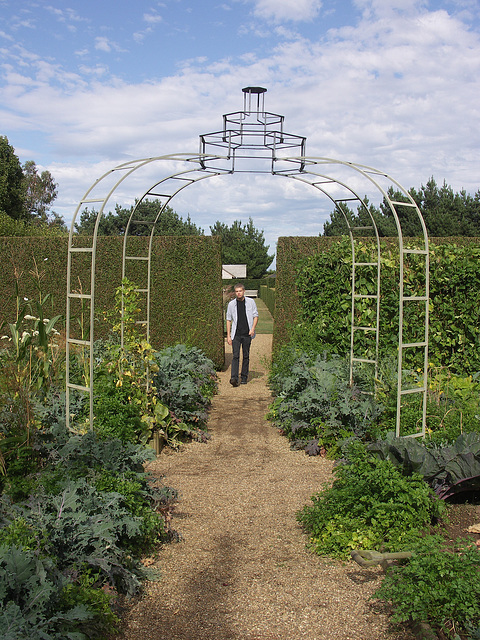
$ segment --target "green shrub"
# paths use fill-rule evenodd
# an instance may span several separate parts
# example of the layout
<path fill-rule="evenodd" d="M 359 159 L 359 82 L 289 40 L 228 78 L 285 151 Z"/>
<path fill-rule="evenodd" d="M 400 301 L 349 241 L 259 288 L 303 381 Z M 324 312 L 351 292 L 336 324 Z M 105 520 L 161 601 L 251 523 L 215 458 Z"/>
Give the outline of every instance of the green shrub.
<path fill-rule="evenodd" d="M 335 479 L 332 485 L 311 497 L 312 505 L 306 505 L 297 517 L 309 535 L 311 548 L 318 554 L 342 558 L 346 558 L 352 549 L 371 549 L 387 551 L 397 551 L 405 548 L 420 535 L 420 531 L 441 513 L 443 504 L 435 498 L 432 491 L 419 475 L 405 476 L 387 460 L 380 460 L 369 454 L 362 444 L 350 445 L 350 463 L 338 465 L 335 469 Z"/>
<path fill-rule="evenodd" d="M 374 597 L 393 603 L 392 621 L 427 622 L 436 629 L 444 631 L 451 640 L 467 637 L 470 630 L 474 639 L 474 629 L 480 627 L 480 553 L 472 542 L 461 539 L 447 545 L 441 537 L 428 537 L 417 543 L 413 555 L 405 565 L 391 567 Z"/>
<path fill-rule="evenodd" d="M 200 349 L 179 344 L 161 350 L 155 356 L 155 361 L 158 369 L 153 378 L 155 393 L 160 402 L 168 407 L 174 421 L 186 423 L 193 429 L 206 429 L 209 408 L 211 403 L 211 399 L 217 390 L 218 381 L 213 362 L 206 357 Z"/>
<path fill-rule="evenodd" d="M 96 619 L 95 612 L 91 607 L 77 601 L 69 602 L 64 599 L 64 592 L 70 582 L 57 568 L 51 559 L 37 556 L 36 552 L 13 546 L 0 546 L 0 601 L 2 605 L 0 616 L 0 636 L 5 640 L 87 640 L 88 636 L 83 631 L 83 627 Z"/>
<path fill-rule="evenodd" d="M 461 375 L 480 370 L 480 353 L 478 349 L 480 330 L 477 320 L 479 304 L 480 278 L 479 260 L 480 248 L 474 245 L 464 246 L 445 243 L 441 245 L 430 244 L 430 338 L 429 357 L 435 366 L 447 366 L 450 371 Z M 351 264 L 351 249 L 349 240 L 343 239 L 329 246 L 328 250 L 298 261 L 296 279 L 300 308 L 296 331 L 312 333 L 322 342 L 331 346 L 337 353 L 344 354 L 350 350 Z M 398 249 L 390 242 L 382 241 L 381 280 L 380 353 L 385 357 L 396 352 L 398 339 Z M 424 265 L 418 256 L 408 255 L 404 262 L 405 289 L 406 295 L 422 295 L 424 288 Z M 404 333 L 412 343 L 422 334 L 422 314 L 418 314 L 418 306 L 406 304 L 404 312 Z M 372 243 L 359 242 L 356 247 L 357 261 L 370 260 Z M 370 294 L 371 279 L 368 275 L 357 280 L 357 293 Z M 415 356 L 407 351 L 406 358 L 410 366 L 416 366 Z M 365 300 L 364 317 L 369 313 Z"/>
<path fill-rule="evenodd" d="M 349 366 L 347 360 L 334 355 L 321 354 L 300 351 L 289 345 L 276 354 L 269 381 L 270 386 L 277 397 L 271 407 L 268 416 L 279 429 L 292 440 L 304 440 L 315 439 L 325 447 L 331 447 L 338 439 L 353 435 L 362 438 L 368 433 L 382 409 L 371 396 L 362 392 L 368 387 L 358 376 L 352 388 L 349 383 Z"/>
<path fill-rule="evenodd" d="M 136 402 L 137 390 L 126 376 L 122 379 L 122 386 L 117 385 L 116 380 L 106 372 L 97 376 L 96 385 L 96 390 L 94 401 L 94 429 L 101 439 L 118 439 L 124 443 L 130 442 L 134 443 L 143 441 L 148 430 L 146 423 L 142 421 L 143 410 L 140 401 Z"/>

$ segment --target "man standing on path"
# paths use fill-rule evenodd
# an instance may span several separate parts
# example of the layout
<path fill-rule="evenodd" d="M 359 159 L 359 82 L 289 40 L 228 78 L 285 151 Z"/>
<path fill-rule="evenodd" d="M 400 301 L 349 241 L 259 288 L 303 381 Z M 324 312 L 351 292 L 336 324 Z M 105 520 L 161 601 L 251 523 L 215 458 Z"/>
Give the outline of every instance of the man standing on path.
<path fill-rule="evenodd" d="M 239 383 L 239 369 L 240 347 L 243 353 L 240 383 L 247 384 L 249 369 L 249 356 L 251 341 L 255 336 L 255 330 L 258 320 L 258 311 L 255 301 L 251 298 L 245 296 L 245 288 L 243 284 L 238 283 L 234 286 L 235 298 L 228 304 L 226 316 L 227 342 L 232 346 L 233 356 L 231 368 L 231 377 L 230 382 L 235 388 Z"/>

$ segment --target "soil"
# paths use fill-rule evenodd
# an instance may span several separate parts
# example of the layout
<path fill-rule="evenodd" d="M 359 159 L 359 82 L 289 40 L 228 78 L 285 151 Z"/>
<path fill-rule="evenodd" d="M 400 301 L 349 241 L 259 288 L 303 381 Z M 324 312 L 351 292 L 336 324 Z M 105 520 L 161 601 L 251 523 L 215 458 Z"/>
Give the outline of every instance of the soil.
<path fill-rule="evenodd" d="M 214 398 L 209 425 L 210 439 L 208 443 L 191 442 L 174 454 L 165 449 L 149 467 L 152 473 L 165 476 L 165 482 L 179 491 L 180 499 L 173 516 L 173 527 L 180 533 L 181 541 L 164 546 L 153 561 L 161 573 L 160 581 L 147 583 L 143 596 L 126 607 L 122 632 L 117 640 L 311 640 L 414 640 L 412 630 L 406 626 L 391 627 L 388 605 L 371 598 L 383 575 L 380 568 L 364 569 L 352 562 L 344 563 L 314 556 L 306 547 L 307 539 L 294 516 L 332 477 L 332 461 L 291 450 L 287 441 L 265 418 L 271 398 L 266 382 L 267 364 L 271 351 L 271 335 L 258 335 L 252 345 L 249 384 L 233 388 L 229 383 L 229 360 L 220 375 L 219 394 Z M 457 505 L 452 508 L 448 533 L 452 539 L 465 535 L 468 526 L 480 521 L 479 507 L 475 505 Z"/>

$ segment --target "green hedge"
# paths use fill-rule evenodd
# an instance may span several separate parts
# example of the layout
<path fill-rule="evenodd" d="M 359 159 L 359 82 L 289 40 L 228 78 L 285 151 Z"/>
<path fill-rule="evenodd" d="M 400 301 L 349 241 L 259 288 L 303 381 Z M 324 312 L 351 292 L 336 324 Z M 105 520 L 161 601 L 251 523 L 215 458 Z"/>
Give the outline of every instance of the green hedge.
<path fill-rule="evenodd" d="M 260 286 L 259 296 L 265 303 L 267 307 L 273 318 L 275 318 L 275 288 L 270 288 L 265 285 Z"/>
<path fill-rule="evenodd" d="M 275 347 L 289 341 L 289 327 L 300 322 L 306 323 L 306 327 L 314 326 L 321 340 L 344 353 L 349 349 L 350 252 L 348 240 L 339 251 L 340 238 L 307 238 L 281 238 L 278 243 L 277 265 L 276 312 L 274 335 Z M 478 310 L 480 306 L 480 242 L 478 238 L 430 238 L 430 359 L 435 365 L 446 366 L 459 373 L 480 370 L 480 329 L 478 321 Z M 382 255 L 387 256 L 382 268 L 382 300 L 381 321 L 382 327 L 381 345 L 386 354 L 396 350 L 398 319 L 398 262 L 395 258 L 395 239 L 384 239 Z M 414 319 L 407 316 L 405 321 L 414 326 Z M 415 267 L 411 273 L 415 275 Z"/>
<path fill-rule="evenodd" d="M 280 237 L 277 242 L 275 299 L 276 297 L 275 320 L 273 338 L 274 349 L 289 341 L 289 329 L 296 319 L 300 307 L 298 294 L 296 286 L 296 266 L 305 257 L 326 251 L 331 246 L 339 242 L 339 238 L 333 237 L 320 237 Z"/>
<path fill-rule="evenodd" d="M 223 366 L 224 354 L 222 307 L 221 256 L 219 238 L 203 236 L 189 236 L 175 237 L 159 236 L 154 239 L 152 258 L 151 305 L 151 341 L 155 349 L 180 342 L 199 347 L 219 367 Z M 65 317 L 68 238 L 20 237 L 0 238 L 2 278 L 0 284 L 2 304 L 0 311 L 0 321 L 13 322 L 16 315 L 16 285 L 21 298 L 37 299 L 40 292 L 44 295 L 50 293 L 52 297 L 52 315 L 61 314 Z M 95 338 L 105 335 L 108 329 L 102 312 L 113 307 L 114 291 L 121 281 L 123 237 L 100 237 L 97 244 L 95 304 L 96 316 Z M 88 293 L 90 289 L 89 260 L 86 254 L 80 253 L 73 256 L 72 288 Z M 126 276 L 141 285 L 147 263 L 139 261 L 130 261 Z M 146 242 L 146 238 L 134 238 L 130 255 L 139 255 Z M 87 246 L 91 239 L 77 236 L 77 246 Z M 72 310 L 75 316 L 79 314 L 79 307 Z M 74 318 L 73 327 L 78 326 Z"/>
<path fill-rule="evenodd" d="M 261 285 L 267 284 L 265 278 L 258 279 L 240 278 L 236 279 L 234 278 L 232 279 L 223 279 L 221 284 L 225 287 L 229 286 L 229 285 L 233 287 L 237 282 L 243 283 L 246 289 L 259 289 Z"/>

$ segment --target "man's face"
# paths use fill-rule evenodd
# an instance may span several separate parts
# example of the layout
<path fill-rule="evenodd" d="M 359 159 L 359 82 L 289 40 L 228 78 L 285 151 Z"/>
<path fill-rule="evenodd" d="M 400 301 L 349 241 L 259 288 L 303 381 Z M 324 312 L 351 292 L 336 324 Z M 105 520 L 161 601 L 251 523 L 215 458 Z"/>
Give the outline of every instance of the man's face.
<path fill-rule="evenodd" d="M 236 287 L 235 290 L 235 295 L 237 300 L 243 300 L 245 291 L 244 289 L 240 287 Z"/>

